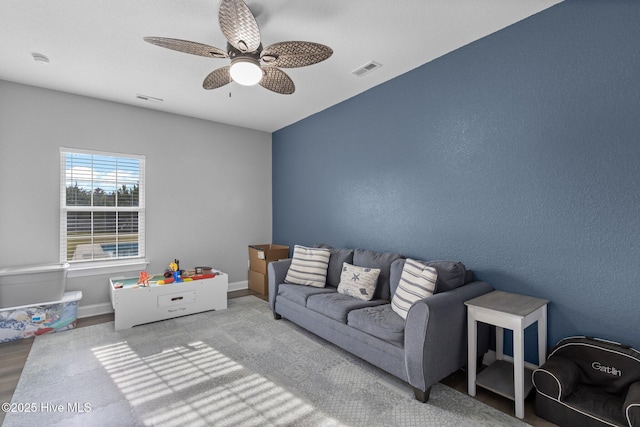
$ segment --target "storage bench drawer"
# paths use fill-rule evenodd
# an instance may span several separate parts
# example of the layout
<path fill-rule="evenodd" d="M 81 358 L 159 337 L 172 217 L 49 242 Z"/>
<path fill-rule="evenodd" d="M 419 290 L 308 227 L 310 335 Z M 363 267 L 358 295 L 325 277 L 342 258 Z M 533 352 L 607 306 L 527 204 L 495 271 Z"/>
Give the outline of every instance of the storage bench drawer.
<path fill-rule="evenodd" d="M 164 295 L 157 296 L 158 307 L 163 307 L 182 304 L 195 302 L 196 298 L 196 291 L 185 291 L 187 292 L 176 293 Z"/>

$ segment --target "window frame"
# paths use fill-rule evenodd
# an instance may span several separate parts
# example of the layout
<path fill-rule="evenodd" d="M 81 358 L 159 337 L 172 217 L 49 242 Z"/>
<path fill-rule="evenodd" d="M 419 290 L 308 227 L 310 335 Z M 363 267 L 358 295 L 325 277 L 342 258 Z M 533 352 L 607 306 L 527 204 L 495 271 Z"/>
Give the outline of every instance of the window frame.
<path fill-rule="evenodd" d="M 60 147 L 60 259 L 61 263 L 70 263 L 70 270 L 85 271 L 84 275 L 99 274 L 86 271 L 97 268 L 106 268 L 114 266 L 129 266 L 133 268 L 145 268 L 147 264 L 146 259 L 145 238 L 146 210 L 145 193 L 146 189 L 145 178 L 146 156 L 137 154 L 120 153 L 64 147 Z M 67 166 L 66 158 L 67 154 L 74 154 L 94 156 L 114 157 L 120 159 L 136 159 L 139 163 L 138 198 L 138 206 L 67 206 Z M 138 254 L 134 256 L 122 256 L 110 258 L 95 258 L 87 260 L 69 260 L 67 251 L 68 247 L 68 212 L 137 212 L 138 220 Z M 92 224 L 91 237 L 94 238 L 93 220 Z M 94 184 L 93 165 L 91 183 Z M 115 236 L 120 232 L 116 230 Z"/>

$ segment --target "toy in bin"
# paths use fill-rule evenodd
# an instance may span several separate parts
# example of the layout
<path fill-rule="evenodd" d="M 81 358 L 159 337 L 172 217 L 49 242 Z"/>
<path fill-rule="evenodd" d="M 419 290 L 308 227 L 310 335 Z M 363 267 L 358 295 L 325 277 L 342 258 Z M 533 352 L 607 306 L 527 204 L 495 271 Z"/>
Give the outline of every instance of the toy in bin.
<path fill-rule="evenodd" d="M 179 267 L 179 260 L 175 259 L 174 262 L 170 263 L 169 266 L 170 270 L 173 271 L 173 278 L 175 283 L 179 283 L 183 281 L 181 275 L 181 273 Z"/>
<path fill-rule="evenodd" d="M 206 267 L 200 266 L 202 267 L 195 267 L 195 274 L 197 275 L 208 274 L 212 274 L 212 267 Z"/>
<path fill-rule="evenodd" d="M 169 267 L 164 274 L 165 280 L 161 280 L 157 281 L 157 285 L 164 285 L 174 283 L 180 283 L 185 281 L 181 276 L 181 271 L 179 268 L 179 260 L 175 259 L 174 262 L 169 263 Z"/>
<path fill-rule="evenodd" d="M 149 281 L 150 278 L 151 280 L 151 276 L 145 271 L 141 272 L 140 271 L 139 278 L 137 285 L 143 284 L 142 285 L 143 287 L 147 287 L 150 286 Z"/>

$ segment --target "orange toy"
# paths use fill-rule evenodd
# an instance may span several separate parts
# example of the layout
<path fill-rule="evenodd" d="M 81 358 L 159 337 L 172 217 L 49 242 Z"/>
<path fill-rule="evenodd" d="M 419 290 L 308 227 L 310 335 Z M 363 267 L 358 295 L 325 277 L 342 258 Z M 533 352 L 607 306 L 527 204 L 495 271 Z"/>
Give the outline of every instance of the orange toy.
<path fill-rule="evenodd" d="M 149 279 L 152 277 L 145 271 L 144 271 L 139 274 L 139 279 L 137 282 L 137 284 L 141 284 L 145 287 L 150 286 L 149 283 Z"/>

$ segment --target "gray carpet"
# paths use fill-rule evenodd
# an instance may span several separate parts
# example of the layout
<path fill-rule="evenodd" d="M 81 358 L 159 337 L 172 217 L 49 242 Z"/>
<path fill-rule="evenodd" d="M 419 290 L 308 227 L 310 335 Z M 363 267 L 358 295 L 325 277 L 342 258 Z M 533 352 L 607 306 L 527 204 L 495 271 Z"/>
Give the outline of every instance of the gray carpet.
<path fill-rule="evenodd" d="M 111 322 L 36 338 L 12 401 L 30 413 L 6 413 L 4 426 L 176 426 L 457 426 L 524 426 L 522 422 L 441 384 L 434 385 L 428 404 L 416 402 L 408 385 L 284 320 L 274 321 L 266 302 L 253 297 L 231 299 L 226 310 L 183 317 L 115 332 Z"/>

